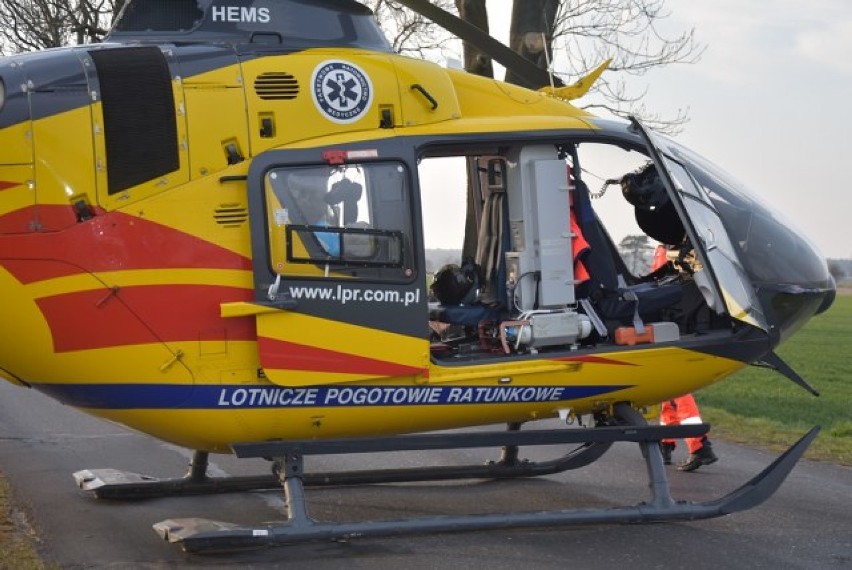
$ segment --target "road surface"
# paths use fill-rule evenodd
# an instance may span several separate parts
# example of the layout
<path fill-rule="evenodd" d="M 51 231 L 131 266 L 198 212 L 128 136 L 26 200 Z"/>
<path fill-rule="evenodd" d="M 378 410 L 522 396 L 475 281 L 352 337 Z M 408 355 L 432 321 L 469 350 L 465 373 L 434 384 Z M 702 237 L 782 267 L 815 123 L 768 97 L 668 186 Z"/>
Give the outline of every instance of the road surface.
<path fill-rule="evenodd" d="M 123 502 L 96 500 L 76 488 L 70 473 L 87 468 L 113 468 L 161 477 L 181 476 L 185 471 L 191 452 L 83 414 L 32 391 L 0 383 L 0 469 L 10 481 L 16 500 L 39 537 L 43 559 L 61 568 L 309 568 L 396 569 L 461 568 L 497 570 L 577 567 L 588 568 L 737 568 L 852 569 L 852 469 L 802 460 L 778 492 L 763 505 L 743 513 L 705 521 L 634 526 L 592 526 L 557 529 L 508 530 L 391 538 L 366 538 L 334 543 L 311 543 L 221 555 L 191 555 L 159 538 L 151 526 L 168 518 L 198 517 L 244 524 L 283 520 L 282 492 L 275 491 Z M 532 511 L 553 508 L 632 505 L 648 498 L 644 463 L 635 444 L 616 444 L 601 460 L 584 469 L 533 480 L 509 481 L 473 481 L 308 490 L 310 513 L 318 520 L 374 520 L 449 513 Z M 720 462 L 688 474 L 669 471 L 673 494 L 677 499 L 700 500 L 723 495 L 743 483 L 771 462 L 775 454 L 716 441 Z M 413 465 L 420 461 L 477 463 L 496 456 L 496 450 L 455 450 L 390 457 L 386 454 L 315 459 L 306 467 L 326 470 Z M 211 455 L 212 475 L 267 473 L 266 462 Z M 549 456 L 540 448 L 522 450 L 522 456 L 534 459 Z"/>

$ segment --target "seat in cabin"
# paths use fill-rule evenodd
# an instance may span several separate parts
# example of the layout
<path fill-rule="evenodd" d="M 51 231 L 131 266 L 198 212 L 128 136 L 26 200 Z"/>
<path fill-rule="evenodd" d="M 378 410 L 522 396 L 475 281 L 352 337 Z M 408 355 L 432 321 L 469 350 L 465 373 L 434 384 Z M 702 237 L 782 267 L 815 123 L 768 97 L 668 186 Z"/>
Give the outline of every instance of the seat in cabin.
<path fill-rule="evenodd" d="M 578 298 L 586 297 L 591 300 L 598 314 L 610 329 L 623 324 L 634 324 L 637 320 L 646 321 L 660 320 L 660 311 L 679 302 L 682 296 L 682 287 L 676 283 L 661 286 L 654 283 L 638 283 L 627 269 L 609 236 L 591 206 L 589 190 L 584 181 L 577 179 L 575 183 L 574 198 L 574 210 L 578 225 L 590 247 L 583 261 L 591 278 L 577 293 Z"/>
<path fill-rule="evenodd" d="M 592 307 L 586 309 L 602 319 L 607 329 L 598 331 L 602 337 L 618 326 L 660 320 L 660 311 L 678 303 L 683 295 L 679 284 L 662 285 L 639 282 L 630 274 L 592 207 L 587 186 L 582 180 L 576 180 L 573 205 L 576 222 L 589 247 L 581 258 L 590 278 L 576 288 L 577 300 L 589 300 Z M 482 270 L 478 281 L 479 295 L 476 300 L 458 299 L 430 305 L 430 320 L 451 324 L 475 327 L 485 320 L 501 320 L 510 310 L 506 281 L 505 252 L 511 249 L 508 203 L 505 191 L 491 191 L 483 205 L 475 264 Z"/>

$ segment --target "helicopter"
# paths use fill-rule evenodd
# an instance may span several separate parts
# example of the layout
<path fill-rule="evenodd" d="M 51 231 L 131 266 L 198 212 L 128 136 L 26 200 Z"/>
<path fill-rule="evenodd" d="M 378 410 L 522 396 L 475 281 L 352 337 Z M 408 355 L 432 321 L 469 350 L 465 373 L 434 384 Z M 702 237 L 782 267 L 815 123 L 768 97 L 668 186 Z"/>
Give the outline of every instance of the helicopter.
<path fill-rule="evenodd" d="M 153 526 L 162 537 L 192 552 L 352 537 L 496 528 L 690 520 L 719 516 L 754 507 L 773 494 L 819 432 L 816 426 L 745 486 L 718 500 L 694 503 L 672 499 L 658 442 L 663 438 L 701 436 L 709 425 L 651 426 L 642 414 L 658 403 L 720 381 L 750 364 L 771 368 L 816 394 L 774 349 L 833 302 L 836 287 L 824 259 L 804 237 L 726 172 L 680 144 L 641 125 L 596 117 L 570 103 L 585 94 L 607 64 L 568 86 L 482 32 L 426 1 L 400 0 L 542 88 L 535 91 L 394 54 L 368 9 L 354 0 L 129 0 L 104 42 L 0 58 L 0 288 L 5 326 L 0 332 L 0 377 L 101 418 L 195 451 L 187 476 L 166 480 L 107 468 L 75 472 L 76 485 L 105 500 L 284 488 L 288 521 L 248 527 L 201 519 L 169 519 Z M 306 486 L 538 476 L 585 467 L 622 441 L 635 442 L 642 448 L 652 498 L 638 505 L 612 508 L 326 523 L 309 517 Z M 466 181 L 455 188 L 473 228 L 464 258 L 427 276 L 425 204 L 444 199 L 425 184 L 427 164 L 460 163 Z M 448 465 L 321 473 L 304 472 L 306 456 L 472 447 L 502 448 L 500 459 L 485 465 Z M 627 208 L 645 235 L 667 246 L 671 259 L 662 269 L 640 276 L 627 269 L 598 210 L 613 198 Z M 210 453 L 270 459 L 272 474 L 247 477 L 209 477 Z M 520 446 L 575 446 L 552 461 L 519 460 Z M 522 425 L 552 418 L 583 424 L 575 429 L 521 429 Z M 466 430 L 499 423 L 505 430 Z"/>

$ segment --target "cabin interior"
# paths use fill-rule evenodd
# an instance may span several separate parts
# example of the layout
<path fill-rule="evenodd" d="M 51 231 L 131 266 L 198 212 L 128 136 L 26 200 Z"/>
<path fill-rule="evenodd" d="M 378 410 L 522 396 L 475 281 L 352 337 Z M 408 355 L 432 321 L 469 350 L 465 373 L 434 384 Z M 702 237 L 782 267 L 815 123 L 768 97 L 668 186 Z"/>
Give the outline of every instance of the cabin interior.
<path fill-rule="evenodd" d="M 681 341 L 731 327 L 688 238 L 680 218 L 659 180 L 649 180 L 656 172 L 648 156 L 637 150 L 606 142 L 591 141 L 560 144 L 510 145 L 488 149 L 455 150 L 451 157 L 438 151 L 424 156 L 419 165 L 425 244 L 430 260 L 430 322 L 432 357 L 434 361 L 449 362 L 565 351 L 592 351 Z"/>

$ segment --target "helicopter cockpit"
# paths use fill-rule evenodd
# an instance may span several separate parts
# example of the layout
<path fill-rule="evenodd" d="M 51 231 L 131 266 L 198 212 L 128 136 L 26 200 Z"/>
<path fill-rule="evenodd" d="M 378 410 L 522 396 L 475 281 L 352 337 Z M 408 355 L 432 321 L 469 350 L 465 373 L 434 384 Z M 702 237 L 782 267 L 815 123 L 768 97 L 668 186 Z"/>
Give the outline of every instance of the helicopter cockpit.
<path fill-rule="evenodd" d="M 648 155 L 600 142 L 567 139 L 557 144 L 512 145 L 501 149 L 498 155 L 466 156 L 466 161 L 478 175 L 474 177 L 474 215 L 477 219 L 476 247 L 472 256 L 465 252 L 458 263 L 441 267 L 431 288 L 434 298 L 430 310 L 434 340 L 433 355 L 437 358 L 479 358 L 485 354 L 500 355 L 593 350 L 599 345 L 635 345 L 635 335 L 622 336 L 627 331 L 656 330 L 655 342 L 680 340 L 681 335 L 710 332 L 710 328 L 731 329 L 727 321 L 711 311 L 696 286 L 692 270 L 677 271 L 673 263 L 653 272 L 634 259 L 630 268 L 618 251 L 597 211 L 603 206 L 615 206 L 626 220 L 632 206 L 620 196 L 621 192 L 593 192 L 589 189 L 624 178 L 614 172 L 629 168 L 629 173 L 649 163 Z M 462 280 L 444 277 L 451 271 L 463 274 L 470 289 L 477 290 L 462 303 L 446 303 L 447 288 Z M 671 246 L 687 242 L 682 223 L 672 208 L 672 217 L 666 223 L 680 229 L 678 239 Z M 613 161 L 613 151 L 623 155 Z"/>
<path fill-rule="evenodd" d="M 271 274 L 255 268 L 259 294 L 277 304 L 288 297 L 309 311 L 333 311 L 336 302 L 346 307 L 333 318 L 398 328 L 413 336 L 431 335 L 430 357 L 440 363 L 488 361 L 540 354 L 573 354 L 630 349 L 639 344 L 722 342 L 746 326 L 769 333 L 773 347 L 820 307 L 834 284 L 815 252 L 800 250 L 807 244 L 702 158 L 663 137 L 648 145 L 639 129 L 611 121 L 595 121 L 601 133 L 565 130 L 527 136 L 467 133 L 451 138 L 387 139 L 325 149 L 321 164 L 310 150 L 268 154 L 255 170 L 263 174 L 268 235 L 253 241 L 269 244 L 269 253 L 257 249 L 255 256 L 270 258 Z M 618 231 L 640 239 L 639 248 L 662 247 L 669 256 L 656 268 L 612 239 Z M 436 236 L 457 235 L 456 256 L 432 267 L 425 258 Z M 778 258 L 784 263 L 772 267 L 772 287 L 759 286 L 767 269 L 762 252 L 793 242 Z M 306 214 L 303 186 L 315 189 L 320 214 Z"/>

